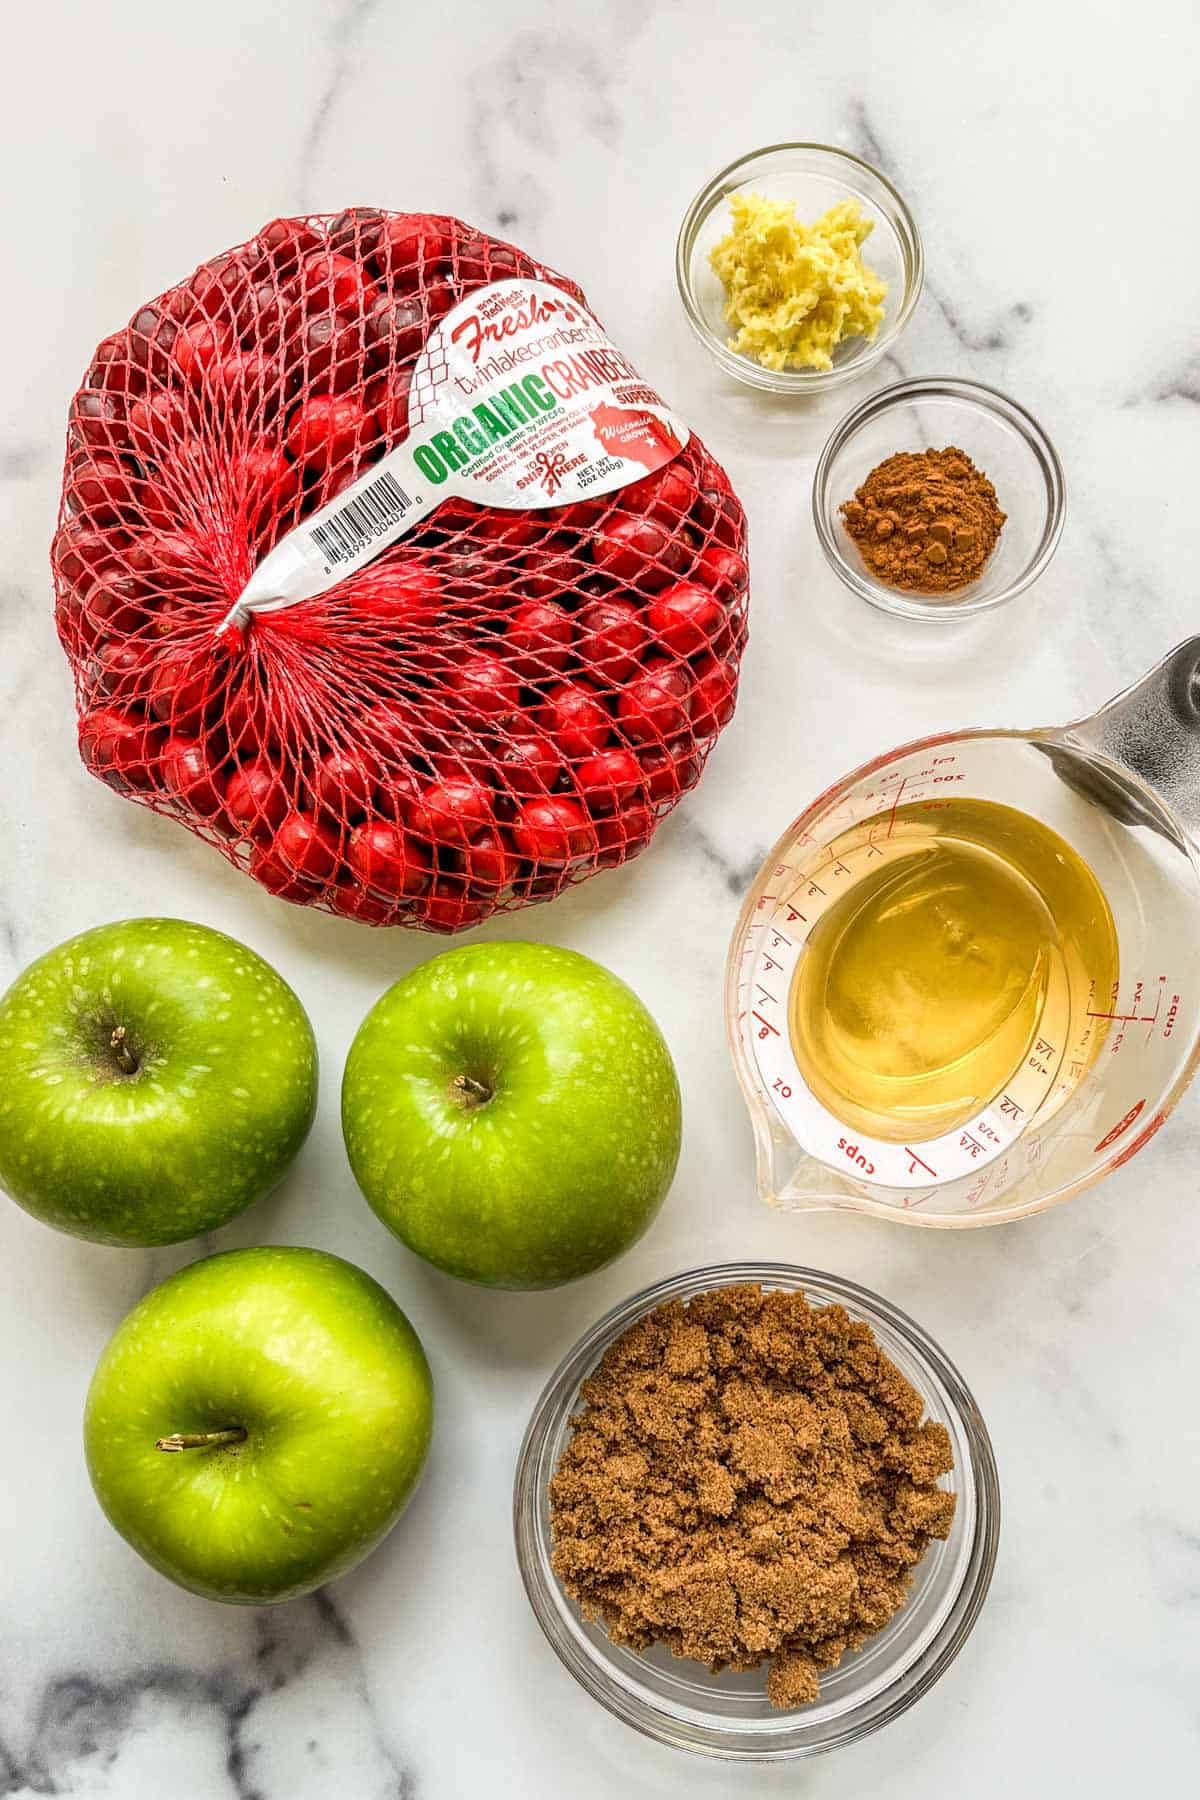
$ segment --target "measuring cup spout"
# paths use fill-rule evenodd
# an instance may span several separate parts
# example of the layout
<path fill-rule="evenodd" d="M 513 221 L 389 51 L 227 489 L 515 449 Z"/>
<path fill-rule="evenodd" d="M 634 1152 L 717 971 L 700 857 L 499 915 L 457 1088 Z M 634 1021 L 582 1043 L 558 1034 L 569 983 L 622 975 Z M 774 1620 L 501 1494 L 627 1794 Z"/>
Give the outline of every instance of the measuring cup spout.
<path fill-rule="evenodd" d="M 1200 856 L 1200 635 L 1184 641 L 1145 676 L 1111 700 L 1092 716 L 1067 726 L 1058 735 L 1060 741 L 1098 755 L 1136 776 L 1166 803 L 1189 838 L 1193 852 Z"/>

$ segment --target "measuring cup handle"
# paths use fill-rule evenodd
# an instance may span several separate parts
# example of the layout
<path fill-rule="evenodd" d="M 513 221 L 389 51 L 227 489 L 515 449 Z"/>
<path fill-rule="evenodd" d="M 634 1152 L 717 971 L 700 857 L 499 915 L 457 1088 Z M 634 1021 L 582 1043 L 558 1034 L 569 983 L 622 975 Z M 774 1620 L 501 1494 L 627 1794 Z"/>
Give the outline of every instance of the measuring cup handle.
<path fill-rule="evenodd" d="M 1200 639 L 1198 635 L 1183 642 L 1140 680 L 1113 698 L 1094 715 L 1063 729 L 1063 740 L 1097 753 L 1123 766 L 1154 790 L 1171 809 L 1191 839 L 1194 848 L 1200 853 Z"/>

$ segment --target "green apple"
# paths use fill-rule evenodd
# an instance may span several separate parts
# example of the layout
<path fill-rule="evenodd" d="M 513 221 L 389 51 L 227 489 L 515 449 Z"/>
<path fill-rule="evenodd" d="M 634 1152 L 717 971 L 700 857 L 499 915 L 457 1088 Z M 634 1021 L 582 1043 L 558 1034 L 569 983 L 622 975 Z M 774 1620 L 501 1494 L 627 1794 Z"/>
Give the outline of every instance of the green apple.
<path fill-rule="evenodd" d="M 33 1216 L 74 1235 L 113 1245 L 146 1246 L 176 1242 L 225 1224 L 276 1184 L 304 1141 L 315 1114 L 317 1051 L 307 1014 L 289 985 L 258 955 L 223 933 L 175 918 L 143 918 L 103 925 L 69 940 L 31 964 L 0 1000 L 0 1187 Z"/>
<path fill-rule="evenodd" d="M 613 974 L 579 953 L 533 943 L 507 942 L 455 948 L 419 967 L 386 992 L 363 1022 L 350 1049 L 342 1089 L 343 1129 L 352 1169 L 366 1198 L 387 1226 L 419 1255 L 455 1276 L 493 1286 L 528 1289 L 556 1285 L 595 1270 L 629 1248 L 654 1217 L 671 1183 L 681 1144 L 680 1092 L 670 1052 L 655 1022 L 638 997 Z"/>
<path fill-rule="evenodd" d="M 212 1599 L 242 1603 L 276 1602 L 301 1595 L 355 1566 L 395 1524 L 419 1477 L 432 1433 L 432 1382 L 420 1341 L 400 1308 L 371 1276 L 337 1257 L 306 1248 L 256 1248 L 228 1252 L 193 1263 L 155 1287 L 124 1319 L 101 1356 L 87 1397 L 84 1432 L 87 1467 L 100 1504 L 117 1531 L 154 1567 L 182 1586 Z"/>

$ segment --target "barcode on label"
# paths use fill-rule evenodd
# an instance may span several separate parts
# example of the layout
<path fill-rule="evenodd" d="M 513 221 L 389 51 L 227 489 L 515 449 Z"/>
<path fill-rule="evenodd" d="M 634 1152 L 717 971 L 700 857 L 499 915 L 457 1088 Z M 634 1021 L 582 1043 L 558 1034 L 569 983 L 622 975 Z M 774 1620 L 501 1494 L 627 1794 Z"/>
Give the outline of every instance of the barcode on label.
<path fill-rule="evenodd" d="M 411 498 L 392 473 L 385 471 L 323 523 L 312 527 L 313 540 L 331 566 L 351 561 L 402 519 L 412 504 Z"/>

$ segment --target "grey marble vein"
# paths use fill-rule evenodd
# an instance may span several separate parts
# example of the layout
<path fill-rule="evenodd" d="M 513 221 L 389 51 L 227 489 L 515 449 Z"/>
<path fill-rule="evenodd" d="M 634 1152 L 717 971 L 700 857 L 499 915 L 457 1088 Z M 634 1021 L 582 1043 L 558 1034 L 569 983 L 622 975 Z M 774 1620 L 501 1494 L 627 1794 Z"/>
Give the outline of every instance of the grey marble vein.
<path fill-rule="evenodd" d="M 302 141 L 297 165 L 297 190 L 303 196 L 310 192 L 322 152 L 347 89 L 361 65 L 362 45 L 372 16 L 378 8 L 379 0 L 340 0 L 324 40 L 327 71 Z"/>
<path fill-rule="evenodd" d="M 234 1800 L 316 1800 L 334 1790 L 354 1795 L 354 1800 L 415 1800 L 414 1781 L 387 1744 L 372 1711 L 354 1635 L 330 1596 L 322 1592 L 303 1602 L 252 1614 L 249 1645 L 237 1659 L 205 1672 L 163 1662 L 103 1680 L 85 1671 L 65 1671 L 50 1678 L 35 1703 L 31 1740 L 24 1753 L 0 1742 L 0 1795 L 68 1796 L 82 1790 L 122 1793 L 120 1769 L 137 1767 L 160 1744 L 199 1739 L 215 1764 L 219 1748 L 223 1792 Z M 280 1756 L 268 1739 L 270 1715 L 300 1683 L 321 1695 L 322 1706 Z M 114 1786 L 101 1788 L 109 1770 Z"/>

